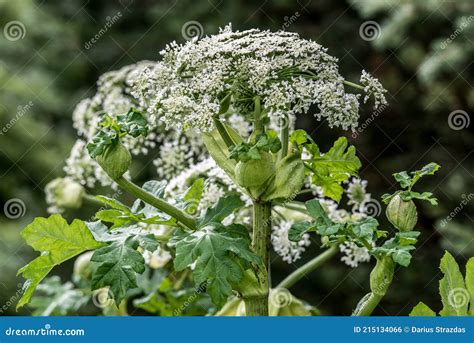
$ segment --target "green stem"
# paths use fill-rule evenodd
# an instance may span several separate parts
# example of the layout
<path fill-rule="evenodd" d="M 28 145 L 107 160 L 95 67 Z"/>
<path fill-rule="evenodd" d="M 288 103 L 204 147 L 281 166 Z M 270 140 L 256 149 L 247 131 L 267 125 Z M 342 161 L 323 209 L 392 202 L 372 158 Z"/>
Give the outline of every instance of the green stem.
<path fill-rule="evenodd" d="M 289 118 L 287 114 L 285 114 L 283 118 L 283 127 L 281 127 L 280 132 L 280 139 L 282 147 L 280 153 L 280 159 L 282 159 L 287 156 L 288 151 L 289 137 Z"/>
<path fill-rule="evenodd" d="M 271 203 L 254 201 L 253 208 L 253 226 L 252 251 L 262 259 L 262 264 L 257 271 L 257 277 L 260 289 L 260 291 L 255 293 L 255 295 L 244 297 L 247 316 L 268 316 L 269 276 L 269 249 L 270 241 L 271 213 L 272 207 Z"/>
<path fill-rule="evenodd" d="M 136 197 L 176 219 L 180 223 L 192 230 L 196 230 L 196 223 L 194 219 L 190 216 L 184 212 L 163 200 L 146 191 L 138 186 L 132 182 L 126 179 L 123 176 L 115 180 L 115 181 L 119 186 Z"/>
<path fill-rule="evenodd" d="M 355 316 L 370 316 L 381 300 L 382 300 L 383 296 L 379 295 L 376 294 L 371 292 L 363 297 L 352 315 Z"/>
<path fill-rule="evenodd" d="M 89 203 L 93 205 L 99 206 L 100 207 L 104 206 L 104 203 L 97 199 L 95 196 L 87 194 L 83 194 L 83 200 L 84 200 Z"/>
<path fill-rule="evenodd" d="M 288 288 L 292 287 L 292 286 L 306 275 L 310 273 L 337 254 L 337 247 L 333 246 L 328 249 L 305 264 L 293 272 L 277 285 L 276 288 Z"/>
<path fill-rule="evenodd" d="M 254 118 L 254 124 L 255 126 L 253 132 L 253 136 L 257 137 L 262 133 L 264 132 L 264 127 L 263 123 L 261 119 L 261 110 L 262 112 L 261 105 L 261 100 L 259 96 L 256 96 L 254 100 L 255 105 Z"/>
<path fill-rule="evenodd" d="M 358 84 L 348 81 L 345 80 L 343 83 L 346 85 L 353 87 L 360 90 L 364 90 L 364 87 Z"/>
<path fill-rule="evenodd" d="M 219 119 L 220 118 L 214 117 L 213 119 L 215 126 L 222 138 L 224 142 L 228 148 L 234 145 L 236 145 L 227 131 L 225 127 Z"/>

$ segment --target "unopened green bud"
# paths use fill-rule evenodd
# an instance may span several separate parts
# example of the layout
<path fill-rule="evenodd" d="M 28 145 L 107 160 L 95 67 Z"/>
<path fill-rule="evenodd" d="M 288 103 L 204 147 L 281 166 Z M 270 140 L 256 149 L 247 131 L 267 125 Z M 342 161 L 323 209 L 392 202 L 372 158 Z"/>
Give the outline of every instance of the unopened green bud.
<path fill-rule="evenodd" d="M 417 222 L 417 212 L 416 207 L 413 201 L 411 200 L 406 201 L 401 198 L 400 194 L 396 194 L 390 201 L 387 207 L 386 211 L 386 215 L 389 221 L 399 230 L 403 232 L 412 231 L 415 226 Z"/>
<path fill-rule="evenodd" d="M 84 187 L 69 177 L 63 178 L 57 178 L 48 183 L 45 188 L 46 198 L 47 203 L 50 205 L 49 210 L 51 212 L 57 212 L 59 213 L 64 211 L 64 209 L 75 209 L 79 208 L 82 204 L 82 199 L 85 192 Z"/>
<path fill-rule="evenodd" d="M 92 269 L 90 261 L 92 256 L 94 252 L 93 251 L 89 251 L 78 256 L 75 261 L 74 263 L 73 272 L 75 278 L 78 278 L 88 280 L 91 278 L 92 273 Z"/>
<path fill-rule="evenodd" d="M 128 171 L 131 163 L 131 154 L 123 145 L 119 143 L 120 144 L 114 144 L 110 146 L 106 149 L 102 155 L 97 156 L 96 160 L 106 173 L 114 180 L 116 180 L 121 177 L 124 173 Z"/>
<path fill-rule="evenodd" d="M 384 296 L 388 289 L 391 283 L 393 278 L 395 265 L 391 257 L 385 256 L 377 259 L 376 265 L 372 271 L 370 275 L 370 286 L 372 293 L 373 293 L 379 296 Z"/>
<path fill-rule="evenodd" d="M 258 195 L 257 192 L 265 183 L 275 172 L 275 167 L 272 155 L 267 152 L 260 152 L 261 159 L 257 160 L 252 159 L 245 162 L 242 161 L 238 162 L 235 168 L 235 172 L 236 182 L 241 186 L 249 190 L 252 195 Z"/>

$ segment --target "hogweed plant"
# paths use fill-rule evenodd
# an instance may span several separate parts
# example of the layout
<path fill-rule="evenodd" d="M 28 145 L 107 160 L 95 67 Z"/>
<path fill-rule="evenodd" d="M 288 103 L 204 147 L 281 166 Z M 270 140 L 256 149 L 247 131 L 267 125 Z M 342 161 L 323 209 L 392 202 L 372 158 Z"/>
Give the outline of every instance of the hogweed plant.
<path fill-rule="evenodd" d="M 216 35 L 182 44 L 171 43 L 161 53 L 161 61 L 146 61 L 103 75 L 99 81 L 97 94 L 77 105 L 73 118 L 79 137 L 66 163 L 66 177 L 52 181 L 45 189 L 52 214 L 49 218 L 37 218 L 21 232 L 26 242 L 41 255 L 18 271 L 26 280 L 18 308 L 28 303 L 40 314 L 63 314 L 76 310 L 90 298 L 108 314 L 126 314 L 130 300 L 136 308 L 162 315 L 184 315 L 203 314 L 259 316 L 316 314 L 316 310 L 287 291 L 305 275 L 312 272 L 339 252 L 343 254 L 341 260 L 352 267 L 374 258 L 376 263 L 370 275 L 370 291 L 356 306 L 353 315 L 370 315 L 389 289 L 397 265 L 408 267 L 419 234 L 414 228 L 418 219 L 414 201 L 426 200 L 435 205 L 437 200 L 428 192 L 421 193 L 411 190 L 421 177 L 435 173 L 440 166 L 432 162 L 418 171 L 393 174 L 402 189 L 383 198 L 388 205 L 386 215 L 396 230 L 382 230 L 370 207 L 373 201 L 367 190 L 367 182 L 357 177 L 361 164 L 354 147 L 343 137 L 337 139 L 329 150 L 323 151 L 307 132 L 294 128 L 296 117 L 318 107 L 317 120 L 325 119 L 331 128 L 356 129 L 359 116 L 359 105 L 372 99 L 376 108 L 386 104 L 385 90 L 378 80 L 363 70 L 359 84 L 347 81 L 338 72 L 337 59 L 329 55 L 323 47 L 313 41 L 302 39 L 295 33 L 252 30 L 236 32 L 229 26 Z M 288 276 L 278 285 L 271 285 L 270 246 L 288 263 L 298 260 L 311 244 L 310 235 L 319 236 L 324 251 Z M 134 156 L 145 155 L 160 181 L 152 180 L 140 186 L 132 181 L 130 169 Z M 92 221 L 75 219 L 70 225 L 59 213 L 82 206 L 86 202 L 99 207 Z M 44 280 L 55 266 L 76 257 L 73 282 L 63 284 L 55 277 Z M 117 199 L 121 189 L 137 199 L 129 206 Z M 98 186 L 111 186 L 113 196 L 91 195 Z M 314 198 L 304 203 L 298 200 L 304 194 Z"/>

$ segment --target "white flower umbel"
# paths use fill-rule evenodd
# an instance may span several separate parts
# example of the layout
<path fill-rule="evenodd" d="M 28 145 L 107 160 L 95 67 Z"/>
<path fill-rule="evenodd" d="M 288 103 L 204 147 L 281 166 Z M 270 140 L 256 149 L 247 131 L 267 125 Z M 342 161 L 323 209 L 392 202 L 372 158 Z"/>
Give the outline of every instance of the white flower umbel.
<path fill-rule="evenodd" d="M 347 265 L 353 268 L 357 267 L 360 262 L 366 262 L 370 261 L 370 255 L 368 249 L 364 247 L 360 247 L 353 242 L 345 242 L 339 246 L 340 251 L 345 255 L 341 257 L 341 261 Z"/>
<path fill-rule="evenodd" d="M 69 177 L 57 178 L 48 183 L 45 188 L 46 200 L 49 206 L 47 211 L 50 213 L 62 213 L 66 209 L 76 209 L 80 207 L 82 203 L 82 198 L 85 193 L 84 187 Z"/>
<path fill-rule="evenodd" d="M 367 181 L 356 178 L 352 178 L 352 179 L 348 186 L 346 190 L 347 196 L 349 200 L 348 200 L 347 204 L 353 206 L 353 212 L 366 213 L 366 204 L 371 201 L 371 194 L 366 192 Z"/>
<path fill-rule="evenodd" d="M 222 99 L 230 99 L 230 109 L 244 116 L 253 112 L 255 99 L 259 98 L 264 109 L 270 116 L 291 115 L 308 112 L 312 105 L 317 105 L 319 111 L 316 115 L 317 119 L 326 118 L 330 127 L 339 126 L 345 129 L 357 127 L 360 96 L 346 92 L 344 79 L 338 72 L 337 59 L 326 53 L 326 49 L 312 40 L 301 39 L 296 33 L 262 31 L 255 29 L 241 32 L 233 31 L 230 24 L 216 35 L 206 37 L 200 40 L 191 40 L 183 44 L 171 43 L 161 52 L 162 60 L 143 70 L 140 76 L 134 78 L 133 93 L 137 98 L 141 107 L 145 107 L 153 117 L 162 119 L 167 125 L 186 129 L 192 127 L 202 131 L 210 131 L 213 127 L 213 117 L 220 115 Z M 364 72 L 362 78 L 367 93 L 374 96 L 377 105 L 386 100 L 383 96 L 384 90 L 377 81 Z M 360 89 L 364 87 L 355 85 Z"/>
<path fill-rule="evenodd" d="M 272 230 L 271 238 L 271 242 L 276 253 L 281 256 L 283 260 L 290 264 L 296 261 L 301 258 L 301 255 L 311 243 L 309 234 L 304 234 L 301 240 L 297 242 L 293 242 L 288 239 L 288 234 L 289 230 L 293 224 L 293 221 L 282 220 L 274 224 Z"/>

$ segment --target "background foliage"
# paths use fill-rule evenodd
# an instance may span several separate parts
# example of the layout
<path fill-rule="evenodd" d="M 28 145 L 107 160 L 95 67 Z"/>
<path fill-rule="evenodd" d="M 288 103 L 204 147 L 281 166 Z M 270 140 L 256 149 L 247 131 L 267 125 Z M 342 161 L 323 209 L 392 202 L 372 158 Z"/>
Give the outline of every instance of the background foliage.
<path fill-rule="evenodd" d="M 20 238 L 19 231 L 35 217 L 46 215 L 43 187 L 53 178 L 62 175 L 63 163 L 75 139 L 71 121 L 72 110 L 79 100 L 94 93 L 96 79 L 103 73 L 140 60 L 158 58 L 158 52 L 169 41 L 183 42 L 182 26 L 193 19 L 202 25 L 204 34 L 212 34 L 231 21 L 236 29 L 260 28 L 292 30 L 327 47 L 330 54 L 340 59 L 341 72 L 346 78 L 357 80 L 360 69 L 364 68 L 378 77 L 389 91 L 389 106 L 381 113 L 363 113 L 361 117 L 362 129 L 354 134 L 331 129 L 309 116 L 301 117 L 298 125 L 307 129 L 326 149 L 342 133 L 356 146 L 363 165 L 361 177 L 369 181 L 369 190 L 375 198 L 395 189 L 392 172 L 417 168 L 433 160 L 443 166 L 438 175 L 422 182 L 440 199 L 439 207 L 419 204 L 421 240 L 410 268 L 399 270 L 388 294 L 375 314 L 406 315 L 420 299 L 437 311 L 438 301 L 437 281 L 440 277 L 438 265 L 444 249 L 449 249 L 462 266 L 474 253 L 474 240 L 472 191 L 474 187 L 473 170 L 474 125 L 469 125 L 474 99 L 472 63 L 474 34 L 473 3 L 469 0 L 448 1 L 438 0 L 364 0 L 338 1 L 325 0 L 229 1 L 164 1 L 124 0 L 116 1 L 0 0 L 0 102 L 0 213 L 0 304 L 8 305 L 0 314 L 15 314 L 13 303 L 21 280 L 14 277 L 16 270 L 34 257 L 33 253 Z M 294 289 L 294 294 L 309 301 L 327 315 L 348 315 L 367 289 L 370 263 L 351 270 L 336 259 L 299 283 Z M 17 219 L 7 217 L 4 207 L 10 199 L 20 199 L 25 205 Z M 287 264 L 275 255 L 273 279 L 275 283 L 296 266 Z M 6 26 L 13 21 L 20 21 L 25 27 L 18 40 L 7 39 Z M 73 266 L 67 264 L 56 270 L 63 281 L 68 280 Z M 68 217 L 89 218 L 91 213 L 84 209 L 75 213 L 68 213 Z M 318 248 L 313 244 L 298 265 L 314 254 Z M 98 310 L 91 305 L 80 313 L 94 314 Z M 453 122 L 453 111 L 462 117 L 463 122 Z M 99 40 L 91 44 L 91 38 L 100 34 Z M 376 35 L 365 29 L 371 24 Z M 139 175 L 144 181 L 154 175 Z M 29 315 L 28 308 L 18 314 Z"/>

